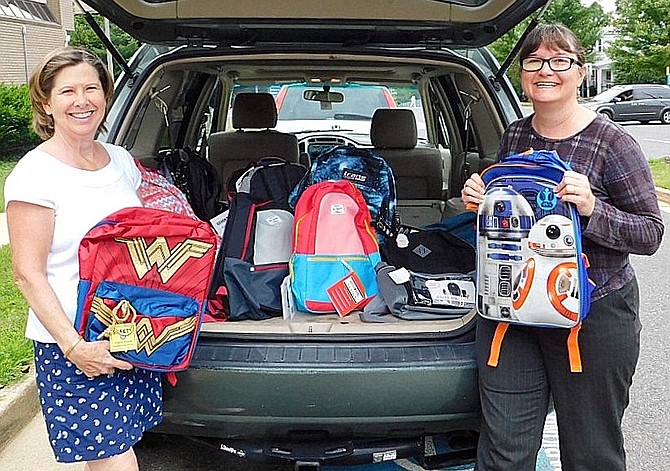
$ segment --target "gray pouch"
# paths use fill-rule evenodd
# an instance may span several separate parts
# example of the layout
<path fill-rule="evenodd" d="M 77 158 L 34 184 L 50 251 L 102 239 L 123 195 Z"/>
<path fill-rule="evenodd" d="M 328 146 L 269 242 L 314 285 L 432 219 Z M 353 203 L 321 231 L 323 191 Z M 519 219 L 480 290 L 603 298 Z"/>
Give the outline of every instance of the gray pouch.
<path fill-rule="evenodd" d="M 400 267 L 400 269 L 382 262 L 376 266 L 377 280 L 380 293 L 392 314 L 403 319 L 418 320 L 452 319 L 461 317 L 471 311 L 475 306 L 475 284 L 473 274 L 450 273 L 440 274 L 428 274 L 413 272 Z"/>

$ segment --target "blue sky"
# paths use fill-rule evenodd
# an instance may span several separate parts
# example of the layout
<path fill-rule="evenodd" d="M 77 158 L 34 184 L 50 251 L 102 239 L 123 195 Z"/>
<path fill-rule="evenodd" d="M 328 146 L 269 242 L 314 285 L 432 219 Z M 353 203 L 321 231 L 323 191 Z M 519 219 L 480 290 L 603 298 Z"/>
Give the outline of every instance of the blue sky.
<path fill-rule="evenodd" d="M 581 0 L 581 3 L 586 6 L 588 6 L 596 2 L 600 4 L 605 12 L 613 12 L 616 8 L 615 4 L 615 0 Z"/>

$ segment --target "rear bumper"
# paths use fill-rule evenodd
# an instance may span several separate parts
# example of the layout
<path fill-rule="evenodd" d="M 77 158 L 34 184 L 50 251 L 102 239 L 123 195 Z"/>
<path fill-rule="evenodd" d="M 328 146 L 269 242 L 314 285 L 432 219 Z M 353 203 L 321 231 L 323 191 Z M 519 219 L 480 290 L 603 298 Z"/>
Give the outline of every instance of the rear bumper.
<path fill-rule="evenodd" d="M 200 340 L 189 370 L 179 373 L 176 387 L 164 386 L 164 421 L 156 431 L 194 436 L 241 440 L 258 443 L 296 443 L 364 439 L 420 437 L 456 431 L 478 431 L 480 413 L 473 342 L 453 343 L 436 339 L 407 342 L 382 341 L 354 343 L 311 343 L 289 344 L 285 342 L 229 341 L 205 337 Z"/>

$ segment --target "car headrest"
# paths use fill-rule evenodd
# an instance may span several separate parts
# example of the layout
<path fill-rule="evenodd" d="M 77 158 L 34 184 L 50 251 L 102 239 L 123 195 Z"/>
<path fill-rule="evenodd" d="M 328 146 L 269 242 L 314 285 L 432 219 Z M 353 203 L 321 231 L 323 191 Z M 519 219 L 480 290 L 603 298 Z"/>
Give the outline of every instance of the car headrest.
<path fill-rule="evenodd" d="M 268 93 L 240 93 L 235 98 L 232 111 L 232 124 L 235 129 L 252 128 L 256 129 L 267 128 L 275 128 L 277 121 L 277 111 L 274 97 Z"/>
<path fill-rule="evenodd" d="M 417 143 L 417 131 L 416 122 L 414 114 L 410 109 L 398 108 L 392 109 L 377 109 L 372 118 L 370 134 L 371 142 L 374 147 L 381 148 L 390 148 L 407 149 L 414 148 Z"/>

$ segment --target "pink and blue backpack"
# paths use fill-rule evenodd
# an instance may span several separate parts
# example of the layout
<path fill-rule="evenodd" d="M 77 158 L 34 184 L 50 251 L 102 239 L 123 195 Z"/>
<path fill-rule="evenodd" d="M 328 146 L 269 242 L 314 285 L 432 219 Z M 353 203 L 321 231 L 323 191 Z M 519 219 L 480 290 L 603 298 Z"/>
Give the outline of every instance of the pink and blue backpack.
<path fill-rule="evenodd" d="M 306 188 L 296 203 L 293 239 L 293 253 L 290 263 L 291 284 L 297 310 L 317 313 L 336 312 L 336 308 L 328 292 L 330 288 L 354 272 L 361 284 L 357 288 L 352 285 L 352 298 L 357 301 L 357 307 L 362 307 L 378 292 L 375 267 L 381 260 L 376 234 L 372 226 L 370 213 L 363 195 L 349 180 L 318 182 Z"/>

